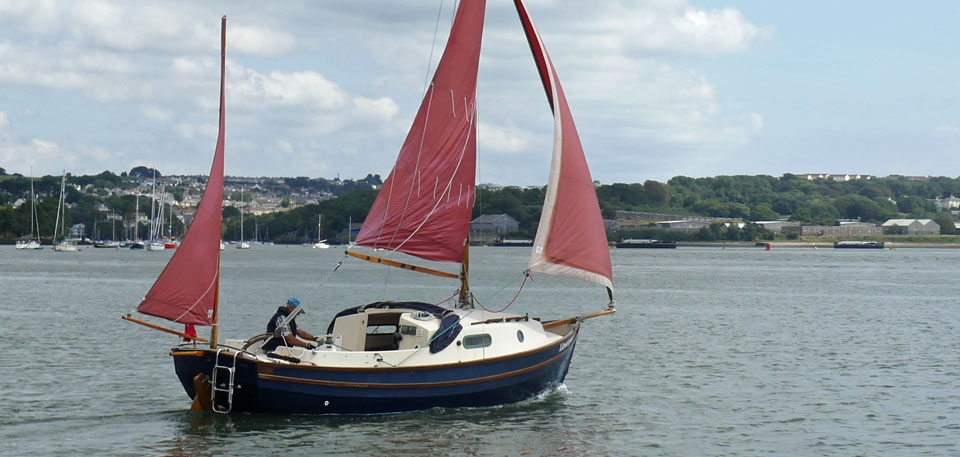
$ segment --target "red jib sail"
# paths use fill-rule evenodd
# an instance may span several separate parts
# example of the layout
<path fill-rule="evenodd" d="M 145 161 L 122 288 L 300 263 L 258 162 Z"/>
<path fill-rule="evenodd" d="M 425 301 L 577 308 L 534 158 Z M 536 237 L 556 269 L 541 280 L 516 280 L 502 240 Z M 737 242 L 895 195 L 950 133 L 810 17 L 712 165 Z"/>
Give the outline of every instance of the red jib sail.
<path fill-rule="evenodd" d="M 444 53 L 395 164 L 370 210 L 356 241 L 361 246 L 398 251 L 433 261 L 462 262 L 468 236 L 475 191 L 476 147 L 476 85 L 485 7 L 485 0 L 471 0 L 460 3 Z"/>
<path fill-rule="evenodd" d="M 521 1 L 515 0 L 515 4 L 542 80 L 544 88 L 555 117 L 553 154 L 545 200 L 529 265 L 530 269 L 534 271 L 586 280 L 604 285 L 612 292 L 612 266 L 605 231 L 593 181 L 590 174 L 576 127 L 555 69 L 540 36 Z"/>
<path fill-rule="evenodd" d="M 218 296 L 224 170 L 225 102 L 224 82 L 225 40 L 226 17 L 222 21 L 222 32 L 219 131 L 216 149 L 208 181 L 195 216 L 181 244 L 137 309 L 141 313 L 156 316 L 184 324 L 211 325 Z"/>

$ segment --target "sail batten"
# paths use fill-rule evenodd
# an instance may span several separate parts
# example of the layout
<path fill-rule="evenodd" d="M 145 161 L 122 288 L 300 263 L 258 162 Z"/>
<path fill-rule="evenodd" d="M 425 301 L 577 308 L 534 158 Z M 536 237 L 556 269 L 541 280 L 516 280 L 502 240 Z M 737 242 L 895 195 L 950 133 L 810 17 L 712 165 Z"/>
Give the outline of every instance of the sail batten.
<path fill-rule="evenodd" d="M 464 187 L 470 189 L 475 185 L 476 163 L 476 87 L 485 5 L 485 0 L 460 2 L 445 50 L 392 170 L 370 210 L 356 241 L 358 245 L 401 252 L 428 260 L 447 262 L 461 262 L 469 233 L 472 203 L 464 204 L 460 198 L 453 199 L 452 193 Z M 465 112 L 457 113 L 457 100 L 463 98 Z M 426 186 L 431 180 L 435 182 L 431 193 Z M 450 105 L 444 100 L 446 92 L 450 97 Z"/>
<path fill-rule="evenodd" d="M 594 185 L 587 164 L 580 139 L 562 87 L 546 48 L 525 7 L 520 0 L 514 1 L 554 116 L 554 134 L 553 153 L 543 209 L 529 264 L 531 271 L 580 279 L 603 285 L 612 292 L 612 268 L 607 241 Z"/>
<path fill-rule="evenodd" d="M 180 323 L 207 326 L 214 324 L 218 297 L 224 168 L 225 126 L 225 37 L 226 17 L 222 21 L 222 32 L 219 126 L 219 132 L 214 157 L 206 187 L 199 203 L 196 214 L 181 243 L 156 281 L 137 308 L 138 312 Z"/>

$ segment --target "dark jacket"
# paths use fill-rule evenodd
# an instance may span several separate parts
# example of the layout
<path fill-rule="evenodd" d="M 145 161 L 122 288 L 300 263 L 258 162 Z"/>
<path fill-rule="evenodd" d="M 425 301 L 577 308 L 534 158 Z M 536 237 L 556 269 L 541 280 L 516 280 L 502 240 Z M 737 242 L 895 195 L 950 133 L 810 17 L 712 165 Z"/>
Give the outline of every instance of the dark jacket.
<path fill-rule="evenodd" d="M 275 314 L 271 317 L 267 324 L 267 333 L 276 333 L 279 323 L 289 315 L 289 311 L 287 311 L 286 306 L 282 306 L 277 309 Z M 265 351 L 270 351 L 281 345 L 286 345 L 284 339 L 285 335 L 280 334 L 273 337 L 264 344 L 262 348 Z M 296 337 L 298 333 L 297 325 L 295 319 L 289 322 L 289 326 L 292 336 Z"/>

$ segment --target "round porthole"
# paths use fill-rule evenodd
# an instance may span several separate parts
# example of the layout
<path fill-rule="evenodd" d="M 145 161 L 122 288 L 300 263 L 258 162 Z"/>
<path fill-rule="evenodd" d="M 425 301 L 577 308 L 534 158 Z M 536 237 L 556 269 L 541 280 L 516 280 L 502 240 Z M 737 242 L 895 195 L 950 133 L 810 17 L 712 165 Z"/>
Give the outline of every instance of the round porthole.
<path fill-rule="evenodd" d="M 524 335 L 522 331 L 523 330 L 518 330 L 517 333 L 517 337 L 518 341 L 522 343 L 524 340 Z"/>

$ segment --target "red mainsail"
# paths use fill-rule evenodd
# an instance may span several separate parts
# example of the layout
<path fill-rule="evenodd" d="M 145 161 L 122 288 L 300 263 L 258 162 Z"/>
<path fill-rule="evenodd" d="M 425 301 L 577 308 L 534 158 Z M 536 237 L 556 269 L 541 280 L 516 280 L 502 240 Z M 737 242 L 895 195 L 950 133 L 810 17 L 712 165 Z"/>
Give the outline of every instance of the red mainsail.
<path fill-rule="evenodd" d="M 224 83 L 225 75 L 224 66 L 225 58 L 226 20 L 225 16 L 222 20 L 222 31 L 219 130 L 215 154 L 208 181 L 195 216 L 181 244 L 136 310 L 142 313 L 181 323 L 207 326 L 212 325 L 218 294 L 224 170 L 225 100 Z"/>
<path fill-rule="evenodd" d="M 460 3 L 444 53 L 395 164 L 370 210 L 356 241 L 361 246 L 399 251 L 428 260 L 452 262 L 462 262 L 467 241 L 475 193 L 476 147 L 476 87 L 485 5 L 485 0 L 469 0 Z"/>
<path fill-rule="evenodd" d="M 546 94 L 555 118 L 553 155 L 545 200 L 529 265 L 530 269 L 534 271 L 586 280 L 604 285 L 612 292 L 612 268 L 608 244 L 594 185 L 591 177 L 577 130 L 558 77 L 548 53 L 521 0 L 515 0 L 515 4 L 542 80 Z"/>

